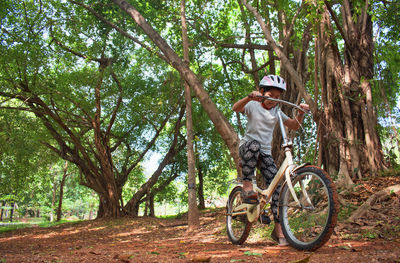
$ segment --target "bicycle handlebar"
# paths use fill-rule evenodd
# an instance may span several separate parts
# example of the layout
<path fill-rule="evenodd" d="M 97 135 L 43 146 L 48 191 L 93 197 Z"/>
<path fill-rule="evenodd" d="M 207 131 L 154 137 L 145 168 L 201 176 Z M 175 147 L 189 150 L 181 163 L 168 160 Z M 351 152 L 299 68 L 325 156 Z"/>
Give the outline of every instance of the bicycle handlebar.
<path fill-rule="evenodd" d="M 258 96 L 254 96 L 256 97 L 268 100 L 277 102 L 282 103 L 295 108 L 305 113 L 309 113 L 311 111 L 307 110 L 306 110 L 302 108 L 298 105 L 293 103 L 288 102 L 284 100 L 272 98 L 268 96 L 264 96 L 256 95 Z"/>

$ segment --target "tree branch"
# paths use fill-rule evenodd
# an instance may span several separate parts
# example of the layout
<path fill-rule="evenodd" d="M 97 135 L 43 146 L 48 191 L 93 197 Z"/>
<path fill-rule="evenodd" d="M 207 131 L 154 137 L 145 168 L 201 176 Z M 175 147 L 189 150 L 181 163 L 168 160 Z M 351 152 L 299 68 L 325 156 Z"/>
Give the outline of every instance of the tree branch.
<path fill-rule="evenodd" d="M 332 18 L 335 23 L 336 26 L 344 41 L 347 48 L 350 49 L 349 45 L 349 41 L 346 34 L 345 33 L 342 27 L 339 22 L 337 17 L 335 13 L 329 4 L 328 1 L 325 0 L 324 2 Z"/>
<path fill-rule="evenodd" d="M 305 2 L 302 2 L 295 15 L 294 16 L 288 29 L 288 34 L 286 35 L 284 41 L 283 39 L 283 43 L 289 42 L 287 41 L 289 41 L 291 36 L 292 36 L 293 29 L 295 22 L 301 11 L 303 7 L 303 3 Z M 284 45 L 286 44 L 284 44 L 282 44 Z"/>
<path fill-rule="evenodd" d="M 112 113 L 112 115 L 110 121 L 110 122 L 106 131 L 106 134 L 107 138 L 115 121 L 117 113 L 121 105 L 123 94 L 123 88 L 119 80 L 116 75 L 113 71 L 111 71 L 111 75 L 114 80 L 116 83 L 119 89 L 119 96 L 117 100 L 117 103 Z"/>
<path fill-rule="evenodd" d="M 127 210 L 131 210 L 128 208 L 133 208 L 147 192 L 147 190 L 153 186 L 156 182 L 161 174 L 166 165 L 170 163 L 172 158 L 176 155 L 176 153 L 180 151 L 187 145 L 183 143 L 177 147 L 178 139 L 180 132 L 179 130 L 181 125 L 181 121 L 185 112 L 185 104 L 181 108 L 177 122 L 175 124 L 174 133 L 174 137 L 168 152 L 163 159 L 156 170 L 146 183 L 144 183 L 128 202 L 125 207 Z"/>
<path fill-rule="evenodd" d="M 365 0 L 365 8 L 363 8 L 361 16 L 361 18 L 360 20 L 362 21 L 361 30 L 361 34 L 364 35 L 366 31 L 368 15 L 369 15 L 368 12 L 369 4 L 369 0 Z"/>
<path fill-rule="evenodd" d="M 14 107 L 0 106 L 0 109 L 12 110 L 25 111 L 32 112 L 30 108 L 22 107 Z"/>
<path fill-rule="evenodd" d="M 244 73 L 251 74 L 255 72 L 257 72 L 262 69 L 269 65 L 269 62 L 265 63 L 262 65 L 254 69 L 250 70 L 248 69 L 247 65 L 246 65 L 241 61 L 233 60 L 235 61 L 230 61 L 226 63 L 226 65 L 233 64 L 233 63 L 237 63 L 242 65 L 242 70 Z"/>
<path fill-rule="evenodd" d="M 146 147 L 146 149 L 142 152 L 138 158 L 127 170 L 127 175 L 132 171 L 143 158 L 150 148 L 152 147 L 159 136 L 161 132 L 167 123 L 171 116 L 171 114 L 169 114 L 163 121 L 160 126 L 160 128 L 156 129 L 156 133 L 152 140 L 150 141 Z M 175 109 L 171 112 L 175 112 L 176 107 Z"/>
<path fill-rule="evenodd" d="M 88 165 L 90 169 L 94 173 L 98 175 L 99 173 L 98 169 L 93 163 L 90 158 L 87 154 L 79 139 L 68 127 L 61 119 L 58 115 L 53 112 L 39 97 L 35 96 L 34 98 L 30 97 L 25 97 L 19 94 L 15 94 L 10 97 L 12 97 L 21 100 L 29 106 L 38 118 L 42 120 L 51 133 L 52 132 L 53 136 L 59 143 L 62 142 L 61 145 L 63 147 L 67 147 L 63 140 L 61 135 L 56 132 L 55 128 L 51 125 L 49 120 L 44 116 L 47 115 L 57 123 L 68 135 L 84 158 Z M 9 97 L 11 95 L 0 91 L 0 95 Z M 27 92 L 29 92 L 29 88 L 25 85 L 21 88 Z M 35 105 L 39 106 L 40 108 L 39 110 Z"/>
<path fill-rule="evenodd" d="M 269 45 L 265 45 L 250 43 L 241 44 L 231 43 L 226 43 L 222 41 L 218 40 L 211 36 L 208 32 L 210 30 L 206 29 L 206 32 L 202 31 L 202 34 L 208 39 L 216 45 L 226 48 L 244 49 L 255 50 L 264 50 L 271 51 L 273 50 L 271 46 Z M 192 27 L 194 27 L 193 24 L 188 22 Z"/>
<path fill-rule="evenodd" d="M 67 0 L 70 2 L 76 5 L 78 5 L 84 8 L 94 15 L 96 17 L 109 26 L 114 29 L 127 38 L 130 39 L 141 46 L 147 50 L 152 54 L 155 54 L 162 59 L 164 60 L 168 59 L 165 56 L 158 52 L 154 50 L 153 49 L 142 42 L 137 38 L 131 35 L 116 25 L 106 19 L 105 18 L 90 7 L 82 3 L 71 0 Z"/>
<path fill-rule="evenodd" d="M 65 45 L 59 40 L 54 36 L 53 31 L 51 26 L 50 28 L 50 34 L 54 42 L 60 47 L 66 51 L 75 55 L 76 56 L 93 61 L 100 62 L 100 60 L 96 58 L 93 58 L 81 53 L 74 50 L 70 48 Z"/>

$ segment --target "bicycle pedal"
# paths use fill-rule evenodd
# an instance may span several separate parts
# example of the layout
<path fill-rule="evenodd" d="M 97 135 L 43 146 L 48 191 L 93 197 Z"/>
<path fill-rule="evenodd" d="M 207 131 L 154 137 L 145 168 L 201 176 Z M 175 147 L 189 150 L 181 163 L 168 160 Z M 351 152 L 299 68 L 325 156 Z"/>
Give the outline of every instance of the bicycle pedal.
<path fill-rule="evenodd" d="M 270 217 L 264 214 L 261 214 L 260 217 L 260 222 L 263 224 L 270 224 L 271 222 L 271 221 Z"/>

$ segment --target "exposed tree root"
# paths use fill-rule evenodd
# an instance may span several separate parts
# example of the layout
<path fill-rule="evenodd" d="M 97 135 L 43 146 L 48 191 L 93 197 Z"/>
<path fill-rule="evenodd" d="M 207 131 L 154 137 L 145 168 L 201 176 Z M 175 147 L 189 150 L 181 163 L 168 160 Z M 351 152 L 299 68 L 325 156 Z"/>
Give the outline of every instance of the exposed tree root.
<path fill-rule="evenodd" d="M 355 211 L 352 214 L 348 220 L 350 222 L 354 222 L 358 219 L 364 216 L 371 208 L 375 203 L 379 201 L 383 201 L 387 199 L 392 195 L 397 195 L 399 199 L 400 197 L 400 184 L 396 184 L 398 185 L 389 186 L 378 192 L 377 192 L 368 198 L 366 202 L 365 202 Z"/>

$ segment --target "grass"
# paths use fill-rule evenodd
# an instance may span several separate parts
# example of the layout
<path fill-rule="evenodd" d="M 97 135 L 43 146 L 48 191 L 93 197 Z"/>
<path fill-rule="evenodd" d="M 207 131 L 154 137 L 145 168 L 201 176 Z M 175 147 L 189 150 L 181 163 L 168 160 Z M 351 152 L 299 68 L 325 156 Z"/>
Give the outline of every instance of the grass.
<path fill-rule="evenodd" d="M 164 219 L 180 219 L 187 215 L 187 211 L 172 215 L 165 215 L 157 216 L 157 218 Z M 199 211 L 200 214 L 216 212 L 221 211 L 219 210 L 224 209 L 226 208 L 216 207 L 218 208 L 210 207 Z"/>
<path fill-rule="evenodd" d="M 339 212 L 338 217 L 338 221 L 341 222 L 342 222 L 348 219 L 351 215 L 357 208 L 357 206 L 353 204 L 346 204 L 345 206 L 341 206 Z"/>
<path fill-rule="evenodd" d="M 271 225 L 266 225 L 259 223 L 258 223 L 254 225 L 251 232 L 251 238 L 255 240 L 262 240 L 266 238 L 270 238 L 270 236 L 274 227 L 274 223 L 269 224 Z"/>
<path fill-rule="evenodd" d="M 59 225 L 65 223 L 78 222 L 81 220 L 73 221 L 65 220 L 65 219 L 58 221 L 51 222 L 43 218 L 33 218 L 31 219 L 30 219 L 26 222 L 1 222 L 0 225 L 0 233 L 3 233 L 19 229 L 22 229 L 32 227 L 36 227 L 45 228 L 54 226 Z"/>
<path fill-rule="evenodd" d="M 186 215 L 186 212 L 184 212 L 174 215 L 169 215 L 157 216 L 157 218 L 166 219 L 178 219 L 182 218 L 185 213 Z"/>

